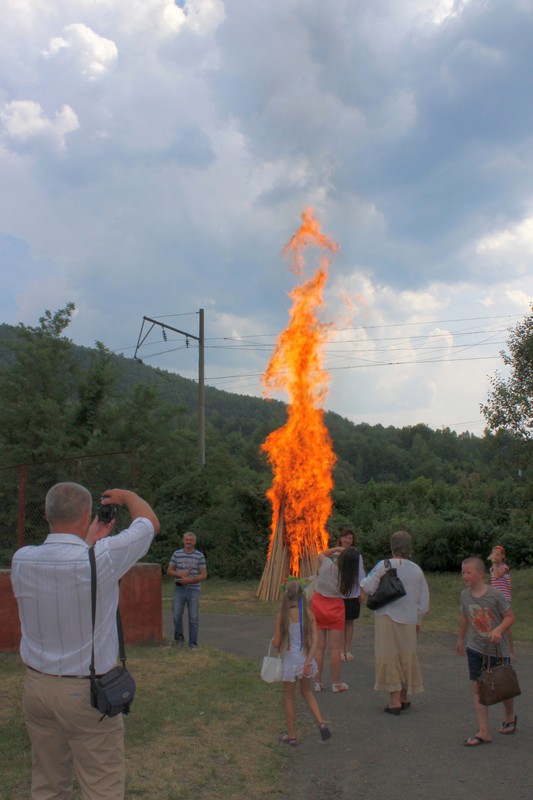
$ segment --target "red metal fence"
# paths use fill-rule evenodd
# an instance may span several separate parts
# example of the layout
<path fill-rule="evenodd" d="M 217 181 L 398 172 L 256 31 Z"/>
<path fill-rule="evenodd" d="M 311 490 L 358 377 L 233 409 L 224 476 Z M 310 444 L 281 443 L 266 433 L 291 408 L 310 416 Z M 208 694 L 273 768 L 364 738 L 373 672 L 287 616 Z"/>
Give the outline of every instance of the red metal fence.
<path fill-rule="evenodd" d="M 117 486 L 136 487 L 136 451 L 97 454 L 55 462 L 24 464 L 18 466 L 0 468 L 0 567 L 10 566 L 12 556 L 16 549 L 26 544 L 40 544 L 49 531 L 44 516 L 44 498 L 49 488 L 57 482 L 72 481 L 80 483 L 87 487 L 93 496 L 95 508 L 102 490 Z"/>

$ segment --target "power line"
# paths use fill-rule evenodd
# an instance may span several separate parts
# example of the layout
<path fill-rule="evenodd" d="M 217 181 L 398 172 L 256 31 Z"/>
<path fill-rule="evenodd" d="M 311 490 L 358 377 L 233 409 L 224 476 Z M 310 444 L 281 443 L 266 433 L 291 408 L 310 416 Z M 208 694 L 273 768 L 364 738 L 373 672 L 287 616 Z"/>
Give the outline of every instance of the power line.
<path fill-rule="evenodd" d="M 438 320 L 424 320 L 412 322 L 402 322 L 368 326 L 362 325 L 338 328 L 328 328 L 329 333 L 341 333 L 346 331 L 369 330 L 377 330 L 390 328 L 409 327 L 424 325 L 432 325 L 456 322 L 469 322 L 504 319 L 509 320 L 522 318 L 524 314 L 501 315 L 478 317 L 453 318 Z M 276 338 L 280 332 L 262 334 L 258 333 L 241 334 L 237 336 L 206 337 L 205 342 L 227 341 L 242 342 L 246 339 L 253 339 Z M 110 352 L 118 353 L 136 349 L 134 344 L 114 349 Z M 417 334 L 420 338 L 445 335 L 444 331 L 442 334 Z M 191 312 L 186 314 L 166 315 L 166 317 L 190 316 L 198 312 Z M 455 332 L 455 335 L 468 335 L 465 333 Z M 164 319 L 165 315 L 153 315 Z M 499 329 L 499 332 L 503 332 L 505 329 Z M 467 334 L 474 335 L 476 331 Z M 398 337 L 389 337 L 395 339 Z"/>

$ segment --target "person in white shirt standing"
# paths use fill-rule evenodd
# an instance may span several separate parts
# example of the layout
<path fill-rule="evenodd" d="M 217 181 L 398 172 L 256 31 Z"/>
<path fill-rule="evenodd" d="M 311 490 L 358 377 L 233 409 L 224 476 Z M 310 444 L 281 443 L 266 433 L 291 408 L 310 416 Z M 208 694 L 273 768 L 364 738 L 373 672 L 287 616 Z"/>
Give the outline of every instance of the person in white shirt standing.
<path fill-rule="evenodd" d="M 389 704 L 383 709 L 387 713 L 397 717 L 411 706 L 408 695 L 424 691 L 417 651 L 417 635 L 423 616 L 429 611 L 429 589 L 421 568 L 411 560 L 412 548 L 412 538 L 407 531 L 397 531 L 391 535 L 390 543 L 391 551 L 390 565 L 395 568 L 406 592 L 404 596 L 374 611 L 375 635 L 375 691 L 389 691 L 390 697 Z M 366 578 L 361 581 L 361 586 L 366 595 L 372 595 L 377 589 L 387 567 L 384 560 L 378 562 Z"/>
<path fill-rule="evenodd" d="M 103 717 L 90 703 L 89 672 L 92 642 L 91 579 L 88 549 L 94 544 L 97 572 L 97 602 L 94 641 L 96 674 L 101 676 L 116 665 L 118 654 L 116 616 L 119 594 L 118 581 L 140 557 L 146 554 L 159 527 L 158 519 L 149 504 L 132 491 L 121 489 L 105 490 L 101 504 L 125 505 L 132 519 L 131 527 L 107 539 L 115 522 L 103 523 L 96 517 L 91 521 L 92 498 L 88 490 L 77 483 L 58 483 L 46 495 L 45 515 L 51 530 L 43 545 L 22 547 L 13 557 L 11 579 L 18 604 L 22 633 L 20 655 L 27 668 L 23 697 L 23 712 L 32 748 L 32 800 L 66 800 L 71 797 L 74 773 L 79 783 L 85 800 L 123 800 L 125 778 L 123 716 Z"/>

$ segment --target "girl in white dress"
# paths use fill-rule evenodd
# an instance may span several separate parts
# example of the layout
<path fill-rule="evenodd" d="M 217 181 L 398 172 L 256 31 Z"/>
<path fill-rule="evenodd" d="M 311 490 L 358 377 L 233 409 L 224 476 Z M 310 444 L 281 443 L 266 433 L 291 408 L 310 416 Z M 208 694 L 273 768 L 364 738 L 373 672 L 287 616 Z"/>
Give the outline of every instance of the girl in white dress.
<path fill-rule="evenodd" d="M 312 681 L 318 670 L 314 657 L 318 639 L 318 635 L 315 618 L 308 608 L 300 578 L 288 578 L 284 585 L 281 609 L 275 620 L 275 629 L 272 645 L 280 651 L 283 661 L 284 706 L 288 732 L 280 737 L 280 742 L 291 747 L 297 747 L 295 699 L 296 681 L 299 681 L 301 695 L 318 725 L 321 738 L 324 742 L 332 736 L 323 719 L 315 697 L 312 691 Z"/>

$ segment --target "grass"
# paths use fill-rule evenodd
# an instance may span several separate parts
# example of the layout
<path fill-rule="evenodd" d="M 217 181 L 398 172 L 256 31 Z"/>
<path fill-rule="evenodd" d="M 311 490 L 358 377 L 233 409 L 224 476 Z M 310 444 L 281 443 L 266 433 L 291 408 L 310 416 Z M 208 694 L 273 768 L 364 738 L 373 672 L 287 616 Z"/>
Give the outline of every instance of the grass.
<path fill-rule="evenodd" d="M 165 646 L 128 647 L 128 663 L 139 687 L 133 712 L 126 720 L 126 752 L 127 770 L 126 795 L 129 799 L 194 800 L 199 796 L 207 800 L 248 800 L 252 785 L 254 797 L 269 800 L 279 797 L 282 766 L 286 754 L 279 751 L 274 734 L 282 728 L 282 712 L 280 688 L 267 686 L 258 679 L 257 666 L 206 647 L 194 653 Z M 24 669 L 17 654 L 0 654 L 2 718 L 0 722 L 0 744 L 3 765 L 0 774 L 0 796 L 5 800 L 30 800 L 30 749 L 20 711 Z M 73 797 L 78 800 L 82 796 L 77 789 Z M 280 702 L 273 702 L 273 691 Z"/>
<path fill-rule="evenodd" d="M 193 653 L 161 645 L 128 647 L 128 663 L 137 681 L 138 691 L 133 713 L 126 720 L 127 797 L 132 800 L 195 800 L 199 795 L 205 800 L 248 800 L 251 793 L 258 800 L 274 800 L 280 796 L 282 769 L 288 755 L 277 746 L 275 734 L 284 726 L 280 686 L 268 686 L 259 680 L 256 665 L 207 647 Z M 0 776 L 0 797 L 4 800 L 30 800 L 30 748 L 20 711 L 24 669 L 17 654 L 0 654 L 0 750 L 2 757 Z M 258 581 L 235 583 L 213 578 L 202 586 L 202 613 L 275 614 L 278 604 L 255 599 Z M 427 575 L 431 598 L 431 609 L 424 621 L 424 631 L 456 632 L 459 614 L 459 594 L 463 587 L 460 574 Z M 533 619 L 529 612 L 533 601 L 533 569 L 513 572 L 513 606 L 517 620 L 513 630 L 515 641 L 533 642 Z M 163 606 L 170 609 L 173 584 L 166 578 L 163 583 Z M 372 614 L 363 606 L 360 624 L 372 624 Z M 73 800 L 80 800 L 81 794 L 76 790 Z"/>

